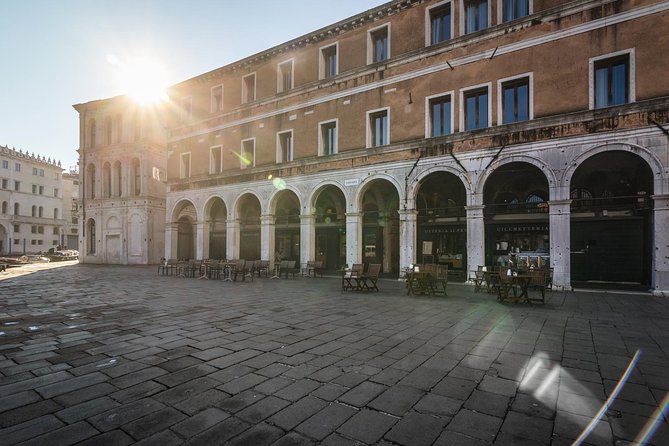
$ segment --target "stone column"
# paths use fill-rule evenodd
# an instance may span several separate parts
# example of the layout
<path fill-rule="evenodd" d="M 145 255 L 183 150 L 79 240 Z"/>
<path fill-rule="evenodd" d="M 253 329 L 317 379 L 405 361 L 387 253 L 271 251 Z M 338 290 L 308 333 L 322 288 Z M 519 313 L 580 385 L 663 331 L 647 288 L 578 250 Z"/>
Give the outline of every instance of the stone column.
<path fill-rule="evenodd" d="M 345 213 L 346 221 L 346 261 L 349 267 L 355 263 L 362 263 L 362 213 Z"/>
<path fill-rule="evenodd" d="M 653 275 L 652 279 L 653 293 L 656 296 L 669 297 L 669 229 L 669 194 L 652 196 L 654 203 L 654 232 L 653 237 L 655 250 L 653 254 Z"/>
<path fill-rule="evenodd" d="M 195 225 L 195 259 L 204 259 L 204 251 L 205 253 L 204 244 L 204 228 L 205 224 L 201 221 L 197 221 Z"/>
<path fill-rule="evenodd" d="M 304 214 L 300 216 L 301 227 L 300 225 L 300 262 L 305 265 L 309 261 L 315 260 L 315 225 L 316 217 L 312 214 Z"/>
<path fill-rule="evenodd" d="M 228 219 L 226 223 L 227 224 L 226 233 L 226 256 L 230 259 L 238 259 L 240 254 L 240 219 Z"/>
<path fill-rule="evenodd" d="M 275 247 L 275 217 L 271 214 L 264 214 L 260 216 L 261 224 L 261 260 L 269 260 L 273 266 Z"/>
<path fill-rule="evenodd" d="M 207 221 L 203 223 L 202 241 L 202 245 L 203 259 L 210 259 L 210 240 L 211 222 Z"/>
<path fill-rule="evenodd" d="M 566 290 L 571 290 L 570 267 L 570 211 L 571 199 L 549 201 L 549 219 L 550 261 L 553 268 L 553 289 Z"/>
<path fill-rule="evenodd" d="M 467 225 L 467 263 L 466 267 L 467 271 L 476 270 L 478 266 L 485 266 L 485 232 L 483 212 L 484 205 L 479 204 L 475 205 L 465 206 Z"/>
<path fill-rule="evenodd" d="M 165 233 L 165 253 L 164 255 L 166 259 L 172 259 L 177 258 L 178 229 L 178 224 L 170 222 L 166 224 Z"/>
<path fill-rule="evenodd" d="M 416 251 L 417 229 L 417 218 L 418 212 L 414 209 L 407 209 L 405 210 L 399 210 L 399 228 L 400 270 L 400 274 L 402 274 L 403 268 L 407 267 L 411 264 L 416 263 Z"/>

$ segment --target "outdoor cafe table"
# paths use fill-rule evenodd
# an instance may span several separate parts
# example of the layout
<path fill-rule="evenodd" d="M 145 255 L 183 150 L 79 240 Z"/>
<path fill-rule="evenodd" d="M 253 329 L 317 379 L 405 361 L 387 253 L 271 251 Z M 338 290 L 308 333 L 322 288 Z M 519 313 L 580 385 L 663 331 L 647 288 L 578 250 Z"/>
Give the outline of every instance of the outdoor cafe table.
<path fill-rule="evenodd" d="M 407 295 L 427 294 L 429 295 L 434 294 L 434 280 L 431 273 L 427 272 L 407 272 L 406 275 L 407 291 Z"/>
<path fill-rule="evenodd" d="M 533 276 L 528 274 L 515 274 L 511 276 L 499 276 L 499 282 L 494 285 L 494 287 L 498 295 L 498 301 L 502 302 L 525 303 L 530 303 L 528 292 L 528 288 Z M 510 292 L 512 292 L 513 296 L 509 296 Z M 520 293 L 516 292 L 520 289 Z"/>

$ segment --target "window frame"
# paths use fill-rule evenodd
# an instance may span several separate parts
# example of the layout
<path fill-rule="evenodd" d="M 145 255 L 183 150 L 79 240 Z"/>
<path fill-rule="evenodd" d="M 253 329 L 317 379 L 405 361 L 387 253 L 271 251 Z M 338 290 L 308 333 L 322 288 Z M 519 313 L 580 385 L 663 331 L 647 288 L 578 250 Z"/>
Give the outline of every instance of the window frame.
<path fill-rule="evenodd" d="M 386 146 L 390 144 L 390 130 L 391 122 L 390 111 L 390 107 L 377 108 L 379 109 L 368 110 L 366 113 L 366 148 L 373 148 Z M 382 112 L 386 112 L 386 121 L 387 119 L 386 128 L 384 134 L 385 144 L 374 145 L 372 139 L 372 129 L 371 120 L 374 115 L 382 113 Z"/>
<path fill-rule="evenodd" d="M 391 22 L 387 22 L 377 26 L 368 30 L 367 33 L 367 64 L 370 65 L 371 64 L 382 63 L 392 58 L 391 45 Z M 372 35 L 377 32 L 385 27 L 386 29 L 387 41 L 386 56 L 383 60 L 375 61 L 375 48 L 374 41 Z"/>
<path fill-rule="evenodd" d="M 240 143 L 240 169 L 243 169 L 255 167 L 255 161 L 256 141 L 256 137 L 242 139 Z M 243 161 L 245 154 L 245 143 L 253 142 L 253 151 L 252 162 L 250 166 L 246 166 Z"/>
<path fill-rule="evenodd" d="M 628 57 L 629 68 L 628 89 L 628 104 L 636 102 L 636 75 L 635 52 L 635 47 L 618 51 L 589 58 L 588 64 L 589 70 L 589 110 L 595 110 L 595 65 L 607 59 L 613 59 L 627 55 Z M 612 106 L 610 105 L 606 105 L 608 106 L 599 108 L 604 108 Z"/>
<path fill-rule="evenodd" d="M 455 131 L 455 108 L 454 110 L 455 102 L 455 97 L 454 90 L 450 90 L 450 91 L 439 93 L 425 97 L 425 138 L 431 138 L 445 136 L 445 135 L 432 136 L 432 110 L 431 103 L 433 100 L 449 96 L 451 101 L 450 110 L 450 122 L 451 132 L 447 134 L 453 134 Z"/>
<path fill-rule="evenodd" d="M 288 129 L 276 133 L 276 162 L 277 164 L 290 162 L 294 160 L 294 133 L 293 129 Z M 284 148 L 281 140 L 283 135 L 288 135 L 286 134 L 290 134 L 290 146 L 288 151 L 290 159 L 284 159 Z"/>
<path fill-rule="evenodd" d="M 459 0 L 459 9 L 460 15 L 459 22 L 459 35 L 463 36 L 484 30 L 489 29 L 492 25 L 492 10 L 491 6 L 492 0 L 480 0 L 487 2 L 487 24 L 486 28 L 477 29 L 476 31 L 466 32 L 466 15 L 465 2 L 469 1 L 471 0 Z"/>
<path fill-rule="evenodd" d="M 190 151 L 181 153 L 179 158 L 180 162 L 179 169 L 179 178 L 182 179 L 190 178 L 192 175 L 192 155 Z M 187 155 L 188 159 L 188 166 L 185 165 L 184 159 Z"/>
<path fill-rule="evenodd" d="M 294 74 L 295 66 L 294 62 L 294 58 L 290 58 L 279 63 L 277 63 L 277 94 L 286 92 L 294 89 L 295 81 Z M 284 89 L 285 80 L 284 79 L 284 72 L 281 67 L 290 63 L 290 77 L 291 75 L 290 84 L 290 88 Z"/>
<path fill-rule="evenodd" d="M 525 18 L 533 14 L 534 12 L 534 6 L 533 4 L 534 0 L 528 0 L 528 11 L 527 15 L 520 17 L 515 18 L 505 21 L 503 16 L 504 10 L 504 4 L 505 0 L 497 0 L 497 24 L 508 23 Z"/>
<path fill-rule="evenodd" d="M 426 8 L 425 11 L 425 46 L 427 47 L 441 43 L 451 40 L 455 37 L 454 34 L 455 29 L 454 28 L 454 9 L 453 0 L 445 0 L 440 2 Z M 451 6 L 450 7 L 450 24 L 451 34 L 449 38 L 441 41 L 433 43 L 432 40 L 432 10 L 439 9 L 447 5 Z"/>
<path fill-rule="evenodd" d="M 533 71 L 524 73 L 500 79 L 497 82 L 497 125 L 504 125 L 530 121 L 534 119 L 534 96 L 533 75 Z M 504 123 L 504 115 L 503 90 L 504 84 L 517 81 L 526 78 L 528 81 L 528 121 L 515 121 L 512 123 Z"/>
<path fill-rule="evenodd" d="M 459 90 L 459 132 L 478 130 L 492 126 L 492 81 L 463 88 Z M 488 125 L 484 127 L 479 127 L 475 129 L 466 129 L 465 126 L 466 121 L 464 97 L 466 93 L 476 90 L 481 90 L 485 88 L 487 89 L 488 95 L 487 105 L 488 109 L 488 115 L 487 117 Z"/>
<path fill-rule="evenodd" d="M 323 46 L 319 48 L 319 80 L 329 79 L 335 77 L 339 74 L 339 41 Z M 327 66 L 326 62 L 326 58 L 323 52 L 334 47 L 335 53 L 335 73 L 330 76 L 327 75 L 326 70 Z"/>
<path fill-rule="evenodd" d="M 318 156 L 328 156 L 338 154 L 339 124 L 339 118 L 318 122 Z M 331 153 L 325 153 L 325 147 L 323 135 L 323 126 L 327 125 L 334 123 L 335 127 L 334 151 Z"/>
<path fill-rule="evenodd" d="M 214 146 L 210 146 L 209 151 L 209 174 L 215 174 L 222 173 L 223 169 L 223 145 L 216 145 Z M 218 149 L 219 159 L 218 167 L 215 162 L 214 153 Z"/>
<path fill-rule="evenodd" d="M 224 108 L 223 104 L 224 94 L 224 84 L 219 84 L 214 86 L 210 90 L 210 113 L 217 113 L 222 112 Z M 215 99 L 216 97 L 214 94 L 215 89 L 220 89 L 220 100 L 218 109 L 216 106 L 217 102 Z"/>
<path fill-rule="evenodd" d="M 242 77 L 241 96 L 241 103 L 244 104 L 252 102 L 256 100 L 257 96 L 257 81 L 256 72 L 252 72 Z M 248 89 L 246 81 L 247 77 L 248 78 L 252 76 L 253 78 L 253 98 L 249 98 Z"/>

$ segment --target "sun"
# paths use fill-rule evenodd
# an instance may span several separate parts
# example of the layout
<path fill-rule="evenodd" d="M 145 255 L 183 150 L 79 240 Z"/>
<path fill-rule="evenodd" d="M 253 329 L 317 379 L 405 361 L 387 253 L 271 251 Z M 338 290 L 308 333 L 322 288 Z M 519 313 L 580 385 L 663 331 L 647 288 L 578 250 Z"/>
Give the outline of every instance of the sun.
<path fill-rule="evenodd" d="M 167 74 L 161 63 L 155 59 L 149 56 L 139 56 L 121 60 L 114 55 L 107 55 L 108 62 L 118 68 L 118 79 L 119 87 L 122 93 L 129 96 L 140 104 L 145 105 L 161 101 L 167 100 L 166 89 L 168 85 Z"/>

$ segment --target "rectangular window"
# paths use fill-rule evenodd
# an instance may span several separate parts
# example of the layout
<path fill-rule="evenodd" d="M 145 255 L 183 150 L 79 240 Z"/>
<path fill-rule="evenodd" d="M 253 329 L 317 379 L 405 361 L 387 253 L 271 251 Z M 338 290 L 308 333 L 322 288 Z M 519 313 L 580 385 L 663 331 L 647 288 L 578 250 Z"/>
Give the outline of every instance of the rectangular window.
<path fill-rule="evenodd" d="M 242 103 L 246 103 L 254 101 L 256 98 L 256 77 L 255 72 L 247 75 L 242 78 Z"/>
<path fill-rule="evenodd" d="M 464 33 L 467 34 L 482 30 L 489 26 L 488 14 L 489 10 L 488 0 L 465 0 L 464 6 L 465 8 L 465 16 Z"/>
<path fill-rule="evenodd" d="M 216 174 L 222 172 L 222 147 L 220 146 L 210 147 L 210 161 L 209 174 Z"/>
<path fill-rule="evenodd" d="M 293 134 L 292 130 L 288 131 L 277 133 L 277 163 L 288 162 L 293 161 Z"/>
<path fill-rule="evenodd" d="M 19 224 L 15 224 L 13 228 L 14 232 L 16 233 L 20 232 L 20 226 Z"/>
<path fill-rule="evenodd" d="M 59 228 L 57 227 L 53 227 L 53 231 L 52 234 L 55 235 L 59 235 Z"/>
<path fill-rule="evenodd" d="M 39 188 L 39 195 L 43 195 L 44 193 L 44 186 L 40 185 Z"/>
<path fill-rule="evenodd" d="M 191 175 L 191 156 L 190 152 L 181 154 L 180 161 L 180 178 L 189 178 Z"/>
<path fill-rule="evenodd" d="M 389 109 L 384 109 L 382 110 L 368 112 L 368 122 L 367 143 L 368 147 L 376 147 L 389 144 Z"/>
<path fill-rule="evenodd" d="M 255 139 L 242 140 L 241 147 L 240 168 L 255 167 Z"/>
<path fill-rule="evenodd" d="M 53 240 L 52 244 L 54 245 L 52 246 L 57 246 L 59 244 L 58 240 Z"/>
<path fill-rule="evenodd" d="M 9 167 L 9 161 L 7 160 L 2 160 L 2 166 L 4 169 L 8 169 Z"/>
<path fill-rule="evenodd" d="M 21 170 L 21 164 L 17 162 L 15 164 L 15 170 L 16 172 L 20 172 Z"/>
<path fill-rule="evenodd" d="M 472 130 L 485 128 L 489 126 L 489 94 L 488 87 L 484 87 L 466 91 L 462 93 L 462 103 L 464 108 L 463 112 L 464 122 L 463 130 L 467 131 Z"/>
<path fill-rule="evenodd" d="M 192 96 L 187 96 L 182 98 L 181 103 L 181 121 L 184 122 L 190 121 L 192 117 Z"/>
<path fill-rule="evenodd" d="M 428 132 L 427 137 L 436 137 L 446 135 L 452 133 L 452 96 L 449 94 L 428 98 L 428 114 L 429 118 L 428 123 Z"/>
<path fill-rule="evenodd" d="M 219 112 L 223 110 L 223 85 L 219 85 L 211 88 L 211 112 L 214 113 Z"/>
<path fill-rule="evenodd" d="M 37 194 L 37 185 L 33 184 L 32 187 L 32 194 Z"/>
<path fill-rule="evenodd" d="M 429 28 L 426 37 L 430 40 L 426 41 L 426 45 L 433 45 L 448 40 L 452 38 L 452 23 L 451 2 L 437 5 L 427 9 Z"/>
<path fill-rule="evenodd" d="M 530 14 L 530 0 L 503 0 L 503 5 L 502 18 L 503 22 L 506 22 L 524 17 Z"/>
<path fill-rule="evenodd" d="M 624 104 L 630 102 L 630 54 L 625 54 L 620 56 L 594 61 L 594 108 L 600 108 Z"/>
<path fill-rule="evenodd" d="M 59 218 L 59 210 L 58 208 L 54 208 L 54 212 L 53 213 L 54 217 L 52 218 L 57 219 Z"/>
<path fill-rule="evenodd" d="M 7 189 L 8 187 L 8 179 L 2 179 L 2 189 Z"/>
<path fill-rule="evenodd" d="M 44 169 L 39 169 L 39 175 L 40 177 L 44 177 L 44 173 L 45 173 Z"/>
<path fill-rule="evenodd" d="M 375 63 L 390 59 L 389 24 L 369 31 L 368 36 L 368 63 Z"/>
<path fill-rule="evenodd" d="M 58 197 L 59 191 L 59 189 L 58 188 L 54 188 L 54 197 Z"/>
<path fill-rule="evenodd" d="M 321 68 L 320 73 L 320 78 L 325 79 L 333 77 L 338 74 L 338 45 L 337 43 L 321 48 L 320 55 L 320 64 Z"/>
<path fill-rule="evenodd" d="M 14 245 L 19 245 L 20 243 L 20 239 L 14 239 Z"/>
<path fill-rule="evenodd" d="M 43 239 L 42 241 L 41 239 L 37 241 L 38 246 L 39 245 L 43 245 Z"/>
<path fill-rule="evenodd" d="M 522 77 L 501 83 L 501 102 L 502 115 L 501 124 L 508 124 L 516 122 L 526 121 L 532 119 L 530 111 L 530 81 L 528 77 Z"/>
<path fill-rule="evenodd" d="M 37 244 L 37 240 L 36 239 L 32 239 L 31 241 L 31 245 L 35 245 Z"/>
<path fill-rule="evenodd" d="M 337 140 L 337 120 L 326 122 L 318 124 L 320 128 L 319 135 L 319 155 L 332 155 L 338 153 Z"/>
<path fill-rule="evenodd" d="M 14 181 L 14 190 L 16 191 L 20 191 L 20 181 Z"/>
<path fill-rule="evenodd" d="M 32 234 L 36 234 L 37 232 L 37 226 L 33 226 L 35 225 L 31 226 L 31 232 Z"/>
<path fill-rule="evenodd" d="M 293 59 L 280 63 L 277 67 L 278 83 L 277 88 L 277 92 L 285 92 L 291 90 L 293 87 Z"/>
<path fill-rule="evenodd" d="M 38 168 L 34 167 L 32 169 L 32 174 L 35 176 L 39 175 L 38 174 Z"/>

